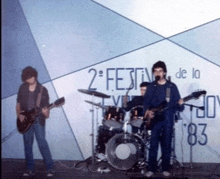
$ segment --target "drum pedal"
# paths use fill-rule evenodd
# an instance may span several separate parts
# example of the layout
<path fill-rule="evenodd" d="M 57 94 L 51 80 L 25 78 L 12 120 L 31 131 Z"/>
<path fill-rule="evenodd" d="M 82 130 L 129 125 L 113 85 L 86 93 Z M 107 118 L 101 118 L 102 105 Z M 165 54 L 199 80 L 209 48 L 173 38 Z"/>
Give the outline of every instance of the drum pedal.
<path fill-rule="evenodd" d="M 109 173 L 111 170 L 107 167 L 99 167 L 97 170 L 97 172 L 104 173 Z"/>
<path fill-rule="evenodd" d="M 99 153 L 98 155 L 97 153 L 97 157 L 99 162 L 102 161 L 107 161 L 107 159 L 105 155 L 101 153 Z"/>

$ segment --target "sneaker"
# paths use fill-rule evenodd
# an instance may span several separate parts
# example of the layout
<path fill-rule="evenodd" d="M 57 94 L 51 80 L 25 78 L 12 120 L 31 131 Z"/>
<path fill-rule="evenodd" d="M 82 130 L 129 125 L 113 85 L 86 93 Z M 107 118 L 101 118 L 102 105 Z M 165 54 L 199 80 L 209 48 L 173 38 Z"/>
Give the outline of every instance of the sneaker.
<path fill-rule="evenodd" d="M 151 171 L 149 171 L 145 173 L 145 176 L 149 177 L 148 178 L 152 177 L 154 173 Z"/>
<path fill-rule="evenodd" d="M 47 172 L 47 177 L 53 177 L 55 172 L 53 169 L 49 169 Z"/>
<path fill-rule="evenodd" d="M 167 171 L 165 171 L 162 173 L 164 177 L 169 177 L 171 174 Z"/>
<path fill-rule="evenodd" d="M 33 170 L 27 170 L 24 174 L 23 172 L 23 176 L 27 177 L 30 176 L 34 176 L 35 174 Z"/>

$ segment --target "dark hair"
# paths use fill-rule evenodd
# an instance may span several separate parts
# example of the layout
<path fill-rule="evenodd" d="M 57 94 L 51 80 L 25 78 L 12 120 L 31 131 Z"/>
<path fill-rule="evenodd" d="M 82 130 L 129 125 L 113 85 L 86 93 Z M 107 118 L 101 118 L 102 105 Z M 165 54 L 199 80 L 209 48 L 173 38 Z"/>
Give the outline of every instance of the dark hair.
<path fill-rule="evenodd" d="M 155 63 L 152 68 L 152 72 L 154 73 L 154 69 L 157 68 L 162 68 L 164 72 L 167 72 L 166 64 L 162 61 L 159 61 Z"/>
<path fill-rule="evenodd" d="M 38 72 L 36 71 L 37 70 L 30 66 L 28 66 L 26 67 L 22 70 L 22 73 L 21 78 L 24 83 L 27 79 L 34 77 L 37 78 L 38 74 Z"/>
<path fill-rule="evenodd" d="M 146 87 L 151 83 L 147 82 L 142 82 L 140 85 L 140 87 Z"/>

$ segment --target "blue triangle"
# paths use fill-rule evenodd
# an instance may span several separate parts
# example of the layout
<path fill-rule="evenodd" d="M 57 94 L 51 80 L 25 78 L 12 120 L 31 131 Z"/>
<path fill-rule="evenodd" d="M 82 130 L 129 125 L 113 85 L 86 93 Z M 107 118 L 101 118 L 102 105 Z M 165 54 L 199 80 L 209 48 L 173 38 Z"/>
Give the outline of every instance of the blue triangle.
<path fill-rule="evenodd" d="M 219 51 L 220 43 L 220 29 L 219 31 L 220 23 L 220 19 L 216 20 L 206 24 L 193 29 L 170 38 L 170 40 L 171 40 L 183 47 L 200 56 L 218 66 L 220 66 L 220 55 Z"/>
<path fill-rule="evenodd" d="M 33 31 L 33 35 L 38 45 L 44 60 L 52 79 L 65 75 L 84 68 L 107 60 L 151 44 L 162 39 L 162 37 L 114 12 L 91 1 L 79 0 L 66 0 L 61 3 L 54 1 L 42 1 L 38 3 L 34 0 L 29 0 L 28 2 L 21 0 L 21 4 L 28 22 Z M 35 17 L 33 12 L 37 12 L 41 16 Z M 44 37 L 45 38 L 40 38 L 39 34 Z M 45 44 L 44 48 L 41 44 Z"/>
<path fill-rule="evenodd" d="M 21 72 L 24 67 L 28 66 L 32 66 L 37 69 L 38 73 L 38 79 L 42 84 L 50 79 L 41 56 L 26 20 L 21 7 L 18 0 L 3 0 L 2 5 L 3 3 L 2 12 L 2 51 L 2 98 L 8 97 L 17 93 L 19 86 L 21 83 Z"/>

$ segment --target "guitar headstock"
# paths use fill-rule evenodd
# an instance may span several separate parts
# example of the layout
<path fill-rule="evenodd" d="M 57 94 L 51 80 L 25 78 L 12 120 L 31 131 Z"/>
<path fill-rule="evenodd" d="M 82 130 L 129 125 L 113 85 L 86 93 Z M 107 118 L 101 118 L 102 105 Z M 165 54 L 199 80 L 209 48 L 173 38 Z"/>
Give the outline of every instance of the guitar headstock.
<path fill-rule="evenodd" d="M 58 99 L 54 102 L 55 107 L 56 106 L 59 106 L 64 104 L 65 102 L 65 98 L 63 97 Z"/>
<path fill-rule="evenodd" d="M 204 90 L 200 90 L 202 91 L 197 91 L 192 93 L 192 95 L 191 93 L 192 97 L 197 99 L 202 95 L 206 95 L 207 92 Z"/>

